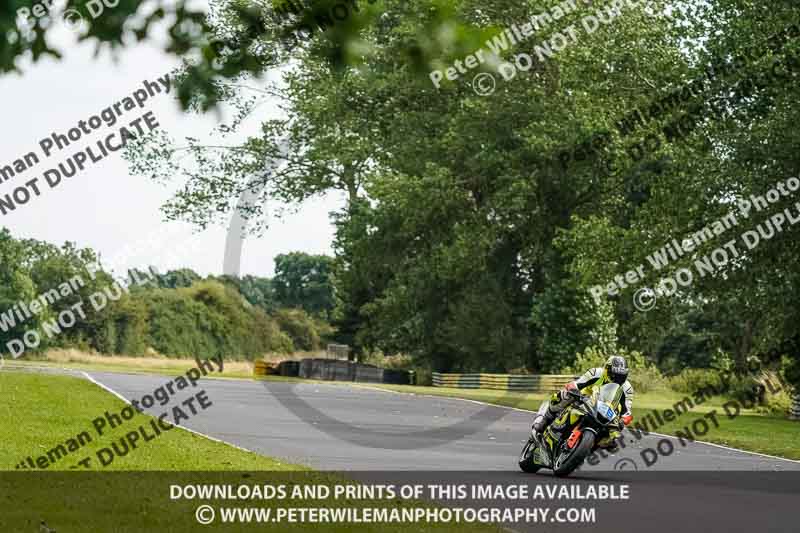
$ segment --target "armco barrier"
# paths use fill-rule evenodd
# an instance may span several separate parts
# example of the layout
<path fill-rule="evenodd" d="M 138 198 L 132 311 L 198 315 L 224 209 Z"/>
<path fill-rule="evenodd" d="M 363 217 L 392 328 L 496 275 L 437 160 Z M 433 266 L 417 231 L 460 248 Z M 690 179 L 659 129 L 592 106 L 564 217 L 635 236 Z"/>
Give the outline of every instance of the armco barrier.
<path fill-rule="evenodd" d="M 278 373 L 277 368 L 275 365 L 266 362 L 262 360 L 254 361 L 254 375 L 273 375 Z"/>
<path fill-rule="evenodd" d="M 469 389 L 481 389 L 504 390 L 531 392 L 552 392 L 560 389 L 566 383 L 576 378 L 576 376 L 568 375 L 518 375 L 473 373 L 469 374 L 439 373 L 433 372 L 433 386 Z"/>
<path fill-rule="evenodd" d="M 278 364 L 278 374 L 282 376 L 293 377 L 298 377 L 299 373 L 300 363 L 297 361 L 283 361 Z"/>
<path fill-rule="evenodd" d="M 377 383 L 410 384 L 409 372 L 379 368 L 375 366 L 346 361 L 329 359 L 303 359 L 299 364 L 298 376 L 302 378 L 337 381 L 366 382 Z"/>

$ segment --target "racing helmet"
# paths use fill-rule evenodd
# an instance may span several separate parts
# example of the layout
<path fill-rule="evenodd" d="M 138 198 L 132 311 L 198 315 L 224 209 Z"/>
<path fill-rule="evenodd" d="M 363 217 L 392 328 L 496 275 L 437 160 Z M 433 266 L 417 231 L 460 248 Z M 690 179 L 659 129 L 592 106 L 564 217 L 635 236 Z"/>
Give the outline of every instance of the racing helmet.
<path fill-rule="evenodd" d="M 608 358 L 605 364 L 604 369 L 605 376 L 607 381 L 616 383 L 620 385 L 624 384 L 627 379 L 629 373 L 629 369 L 626 360 L 620 356 L 613 356 Z"/>

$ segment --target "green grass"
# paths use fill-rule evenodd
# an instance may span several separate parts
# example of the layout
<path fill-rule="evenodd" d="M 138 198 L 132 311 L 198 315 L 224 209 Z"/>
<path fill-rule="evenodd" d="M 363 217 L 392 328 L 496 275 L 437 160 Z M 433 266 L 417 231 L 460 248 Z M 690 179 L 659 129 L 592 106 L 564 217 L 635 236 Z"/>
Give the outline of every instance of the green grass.
<path fill-rule="evenodd" d="M 800 460 L 800 422 L 775 417 L 753 414 L 743 414 L 731 419 L 727 417 L 723 411 L 717 411 L 716 415 L 720 427 L 714 428 L 710 420 L 706 419 L 711 427 L 710 431 L 705 436 L 697 436 L 697 440 L 705 441 L 732 447 L 791 459 Z M 660 433 L 673 435 L 697 419 L 698 415 L 687 414 L 681 417 L 679 421 L 668 422 L 657 430 Z"/>
<path fill-rule="evenodd" d="M 763 415 L 752 410 L 743 409 L 738 417 L 731 420 L 726 417 L 722 405 L 728 400 L 720 397 L 714 397 L 695 407 L 688 413 L 655 429 L 658 433 L 672 434 L 712 410 L 716 410 L 720 426 L 711 430 L 699 440 L 787 458 L 800 460 L 800 422 L 790 421 L 783 418 Z M 364 385 L 400 392 L 461 398 L 535 411 L 548 394 L 528 394 L 500 391 L 377 384 Z M 88 370 L 103 370 L 127 372 L 137 372 L 175 375 L 194 365 L 192 360 L 181 361 L 169 360 L 162 363 L 158 361 L 148 361 L 143 366 L 117 363 L 111 357 L 108 362 L 85 364 L 72 362 L 58 363 L 37 361 L 27 362 L 16 361 L 15 364 L 64 367 Z M 635 417 L 642 417 L 654 409 L 662 410 L 670 408 L 683 398 L 682 394 L 671 391 L 660 391 L 636 395 L 634 410 Z M 231 371 L 226 368 L 225 373 L 210 376 L 253 379 L 253 375 L 240 371 Z M 276 376 L 262 376 L 260 380 L 292 382 L 313 382 L 309 380 Z M 323 382 L 329 384 L 347 386 L 354 385 L 340 382 Z"/>
<path fill-rule="evenodd" d="M 723 405 L 728 399 L 714 396 L 675 419 L 652 430 L 662 434 L 673 434 L 714 410 L 720 427 L 715 427 L 710 419 L 706 419 L 711 427 L 708 433 L 696 438 L 699 440 L 800 461 L 800 422 L 761 414 L 751 409 L 742 409 L 739 415 L 732 419 L 726 416 Z M 375 384 L 370 386 L 400 392 L 468 399 L 499 405 L 534 411 L 549 395 L 473 389 L 463 389 Z M 660 391 L 636 395 L 634 407 L 634 421 L 655 409 L 662 411 L 671 408 L 686 396 L 672 391 Z"/>
<path fill-rule="evenodd" d="M 176 376 L 184 373 L 191 368 L 196 368 L 196 362 L 192 359 L 118 358 L 114 356 L 97 357 L 98 361 L 88 362 L 66 361 L 50 361 L 39 359 L 19 359 L 6 363 L 6 368 L 11 370 L 16 369 L 32 370 L 38 367 L 53 369 L 62 369 L 91 371 Z M 242 361 L 229 361 L 225 360 L 223 373 L 217 373 L 215 364 L 215 371 L 203 379 L 249 379 L 286 382 L 318 382 L 331 383 L 327 381 L 302 379 L 300 378 L 274 375 L 262 376 L 255 376 L 251 370 L 242 368 L 246 362 Z"/>
<path fill-rule="evenodd" d="M 262 499 L 239 501 L 170 499 L 170 486 L 191 484 L 250 485 L 286 485 L 290 491 L 293 485 L 354 484 L 336 475 L 316 472 L 206 439 L 178 428 L 167 431 L 104 468 L 69 470 L 70 466 L 143 423 L 149 423 L 151 416 L 139 414 L 116 429 L 98 436 L 91 421 L 106 411 L 119 412 L 126 404 L 89 381 L 70 376 L 0 371 L 0 417 L 2 421 L 3 445 L 0 451 L 0 505 L 0 531 L 38 531 L 40 521 L 59 531 L 77 531 L 129 533 L 147 531 L 194 532 L 200 528 L 195 519 L 195 509 L 203 503 L 216 507 L 255 507 L 273 510 L 290 507 L 359 508 L 365 507 L 392 508 L 427 507 L 432 504 L 401 500 L 302 499 L 286 500 Z M 477 524 L 317 524 L 285 523 L 225 524 L 224 531 L 304 531 L 388 533 L 457 531 L 466 533 L 499 532 L 495 527 Z M 22 470 L 14 467 L 27 456 L 36 457 L 82 431 L 88 432 L 94 440 L 43 470 Z"/>
<path fill-rule="evenodd" d="M 38 456 L 47 454 L 48 450 L 83 431 L 88 432 L 93 441 L 49 465 L 47 470 L 67 470 L 85 457 L 91 457 L 91 465 L 104 470 L 245 470 L 249 469 L 295 471 L 302 468 L 253 453 L 248 453 L 177 428 L 165 432 L 149 442 L 139 441 L 137 448 L 124 457 L 117 457 L 104 469 L 94 455 L 99 448 L 107 447 L 141 425 L 149 426 L 150 415 L 138 414 L 118 427 L 98 435 L 92 424 L 93 419 L 103 415 L 105 411 L 118 413 L 126 404 L 89 381 L 75 377 L 46 374 L 11 372 L 0 372 L 0 418 L 6 431 L 11 430 L 11 436 L 4 439 L 0 463 L 0 470 L 11 470 L 29 455 L 35 461 Z"/>
<path fill-rule="evenodd" d="M 168 359 L 140 358 L 136 365 L 129 362 L 136 358 L 125 358 L 119 361 L 113 356 L 97 357 L 103 361 L 84 362 L 76 361 L 51 361 L 40 359 L 20 359 L 6 363 L 9 368 L 19 367 L 26 368 L 40 367 L 57 369 L 64 368 L 75 370 L 98 371 L 168 375 L 178 375 L 193 367 L 197 367 L 194 359 Z M 253 378 L 252 371 L 241 369 L 241 361 L 225 361 L 223 375 L 215 372 L 208 377 Z M 238 367 L 231 370 L 231 366 Z"/>

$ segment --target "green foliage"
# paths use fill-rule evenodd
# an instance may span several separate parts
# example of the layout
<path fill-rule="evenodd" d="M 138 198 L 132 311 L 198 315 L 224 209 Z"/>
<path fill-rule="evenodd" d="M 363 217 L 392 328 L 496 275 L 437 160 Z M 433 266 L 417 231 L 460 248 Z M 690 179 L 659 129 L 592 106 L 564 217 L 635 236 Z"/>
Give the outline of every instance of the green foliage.
<path fill-rule="evenodd" d="M 173 357 L 215 356 L 220 354 L 226 357 L 254 359 L 268 352 L 291 353 L 295 348 L 291 336 L 280 328 L 279 323 L 261 308 L 249 304 L 232 285 L 210 280 L 196 282 L 188 287 L 139 290 L 113 303 L 104 315 L 102 334 L 96 339 L 95 348 L 104 353 L 143 355 L 149 349 Z M 324 330 L 325 323 L 320 323 L 317 329 Z"/>
<path fill-rule="evenodd" d="M 157 289 L 140 293 L 149 313 L 148 340 L 156 351 L 174 356 L 197 356 L 204 357 L 220 355 L 227 357 L 253 359 L 267 352 L 284 350 L 287 346 L 284 339 L 278 334 L 277 329 L 264 312 L 257 308 L 247 308 L 242 305 L 243 299 L 238 292 L 217 282 L 204 281 L 187 288 L 172 290 Z"/>
<path fill-rule="evenodd" d="M 37 330 L 43 340 L 38 350 L 54 347 L 89 349 L 108 354 L 144 355 L 152 351 L 172 357 L 218 356 L 253 359 L 269 352 L 290 353 L 297 348 L 309 350 L 318 349 L 334 332 L 331 326 L 321 318 L 313 317 L 301 310 L 283 310 L 275 318 L 266 312 L 274 305 L 271 280 L 252 276 L 203 280 L 190 269 L 175 270 L 152 278 L 155 282 L 123 287 L 97 265 L 96 253 L 88 249 L 79 249 L 69 242 L 60 248 L 40 241 L 14 239 L 7 230 L 0 231 L 0 310 L 5 318 L 5 331 L 0 333 L 2 343 L 21 338 L 28 329 Z M 61 290 L 58 298 L 22 324 L 11 325 L 8 321 L 14 305 L 21 301 L 26 304 L 51 289 Z M 54 321 L 59 313 L 80 304 L 85 316 L 52 338 L 42 333 L 42 324 Z M 108 302 L 99 312 L 95 311 L 93 301 Z M 143 281 L 151 278 L 141 271 L 137 277 Z M 251 298 L 249 302 L 239 291 L 239 287 Z"/>
<path fill-rule="evenodd" d="M 182 269 L 168 271 L 167 273 L 155 276 L 158 287 L 163 288 L 184 288 L 189 287 L 196 282 L 202 279 L 197 273 L 190 269 L 186 268 Z"/>
<path fill-rule="evenodd" d="M 722 372 L 731 372 L 734 368 L 734 362 L 728 353 L 720 349 L 718 349 L 712 354 L 711 359 L 710 366 L 715 369 Z"/>
<path fill-rule="evenodd" d="M 787 415 L 791 405 L 791 391 L 785 387 L 777 372 L 769 370 L 756 373 L 726 373 L 722 370 L 716 369 L 685 369 L 678 374 L 668 378 L 669 387 L 678 392 L 690 394 L 703 390 L 713 390 L 726 397 L 734 399 L 744 406 L 749 406 L 755 404 L 755 408 L 762 413 L 773 415 Z"/>
<path fill-rule="evenodd" d="M 300 309 L 281 309 L 276 312 L 274 316 L 277 323 L 284 332 L 288 335 L 296 349 L 307 351 L 314 351 L 320 349 L 322 341 L 318 323 L 309 315 L 304 311 Z M 324 331 L 323 334 L 329 334 L 331 331 Z"/>
<path fill-rule="evenodd" d="M 429 367 L 421 366 L 416 366 L 412 369 L 414 372 L 415 385 L 422 386 L 433 386 L 433 371 Z"/>
<path fill-rule="evenodd" d="M 679 240 L 727 213 L 735 202 L 763 192 L 779 180 L 800 174 L 797 71 L 757 88 L 723 72 L 692 101 L 704 118 L 686 135 L 667 139 L 662 128 L 687 110 L 664 113 L 624 136 L 615 125 L 634 108 L 645 109 L 688 80 L 702 78 L 711 63 L 719 70 L 745 46 L 756 45 L 797 20 L 796 6 L 784 0 L 764 6 L 744 0 L 655 2 L 626 7 L 623 17 L 504 83 L 489 97 L 476 97 L 467 77 L 434 89 L 425 72 L 449 66 L 510 25 L 530 17 L 532 4 L 506 1 L 379 1 L 299 47 L 289 41 L 293 30 L 331 5 L 325 0 L 298 17 L 273 19 L 271 4 L 220 2 L 208 22 L 232 47 L 218 66 L 219 80 L 205 63 L 186 69 L 180 96 L 198 110 L 222 102 L 235 108 L 233 124 L 207 146 L 192 138 L 186 151 L 159 137 L 148 147 L 132 147 L 134 171 L 184 182 L 165 209 L 168 215 L 204 225 L 228 214 L 243 193 L 256 191 L 253 219 L 272 198 L 292 204 L 332 191 L 347 194 L 347 207 L 336 215 L 336 260 L 329 268 L 336 291 L 308 274 L 308 257 L 282 258 L 273 300 L 248 294 L 248 301 L 266 309 L 289 306 L 334 318 L 340 340 L 363 352 L 407 353 L 436 370 L 551 369 L 588 363 L 623 346 L 653 357 L 634 371 L 640 390 L 658 383 L 662 372 L 720 366 L 714 355 L 723 349 L 734 369 L 745 369 L 750 356 L 771 353 L 791 358 L 786 375 L 800 385 L 800 330 L 797 225 L 711 275 L 699 277 L 647 313 L 635 309 L 633 295 L 715 249 L 725 241 L 707 242 L 660 270 L 651 269 L 645 257 L 674 239 Z M 587 304 L 586 292 L 643 265 L 644 279 L 626 286 L 597 307 Z M 589 141 L 594 133 L 608 133 L 608 143 L 564 168 L 557 160 L 562 151 Z M 747 65 L 748 75 L 768 73 L 776 56 L 797 57 L 796 39 Z M 235 78 L 242 71 L 259 73 L 280 63 L 286 65 L 281 89 L 263 88 L 257 79 Z M 280 119 L 266 120 L 254 111 L 273 97 L 287 110 Z M 237 144 L 226 137 L 250 117 L 263 122 Z M 628 149 L 653 134 L 660 145 L 635 158 Z M 583 5 L 562 23 L 575 22 L 595 5 Z M 308 327 L 294 334 L 306 346 L 314 343 Z M 750 216 L 745 229 L 753 229 L 768 213 Z M 773 211 L 789 208 L 796 199 L 782 198 Z M 720 115 L 706 102 L 722 102 Z M 268 172 L 271 161 L 283 164 Z M 185 154 L 195 159 L 181 166 Z"/>
<path fill-rule="evenodd" d="M 275 295 L 273 279 L 247 275 L 240 277 L 226 275 L 215 278 L 224 283 L 228 284 L 236 288 L 241 294 L 251 305 L 256 306 L 268 313 L 274 312 L 278 306 Z"/>
<path fill-rule="evenodd" d="M 60 248 L 50 244 L 30 239 L 16 241 L 5 228 L 0 234 L 0 311 L 4 315 L 3 330 L 0 335 L 4 347 L 9 340 L 22 338 L 27 331 L 37 331 L 42 341 L 37 348 L 25 351 L 35 351 L 58 346 L 87 346 L 97 330 L 98 317 L 92 306 L 88 304 L 88 296 L 111 283 L 111 277 L 102 272 L 95 273 L 96 255 L 91 249 L 77 249 L 73 243 L 66 243 Z M 76 315 L 85 314 L 87 318 L 78 320 L 72 328 L 64 328 L 63 334 L 51 336 L 43 333 L 43 324 L 55 324 L 60 313 L 67 311 Z M 29 314 L 22 309 L 30 309 L 33 299 L 37 301 Z M 79 310 L 74 307 L 82 302 L 87 303 Z M 9 328 L 12 318 L 15 325 Z"/>
<path fill-rule="evenodd" d="M 555 372 L 574 361 L 575 356 L 591 346 L 601 354 L 613 354 L 617 351 L 616 322 L 612 307 L 606 302 L 595 303 L 587 293 L 562 283 L 550 285 L 535 302 L 533 307 L 532 320 L 536 333 L 536 352 L 538 364 L 543 372 Z"/>
<path fill-rule="evenodd" d="M 708 390 L 709 387 L 720 393 L 727 392 L 728 388 L 720 371 L 715 369 L 697 369 L 687 368 L 676 375 L 668 378 L 669 385 L 673 390 L 684 393 L 692 394 L 700 390 Z"/>
<path fill-rule="evenodd" d="M 275 257 L 275 276 L 272 281 L 275 297 L 280 306 L 300 308 L 313 315 L 327 317 L 334 305 L 333 287 L 331 281 L 331 271 L 333 259 L 323 255 L 313 255 L 297 252 L 286 254 L 281 254 Z"/>
<path fill-rule="evenodd" d="M 21 338 L 27 330 L 40 324 L 41 318 L 37 317 L 30 324 L 19 324 L 19 320 L 12 308 L 20 301 L 29 302 L 38 295 L 35 284 L 31 276 L 30 270 L 23 267 L 26 262 L 26 252 L 22 243 L 13 239 L 8 230 L 4 228 L 0 233 L 0 309 L 3 313 L 3 324 L 0 341 L 4 347 L 9 340 Z"/>
<path fill-rule="evenodd" d="M 782 356 L 780 371 L 785 380 L 791 384 L 800 391 L 800 358 L 795 358 L 787 356 Z"/>
<path fill-rule="evenodd" d="M 629 380 L 634 388 L 634 392 L 645 393 L 666 388 L 667 380 L 654 364 L 648 361 L 642 353 L 618 347 L 614 352 L 608 352 L 594 347 L 590 347 L 577 355 L 573 363 L 561 369 L 560 373 L 565 374 L 580 375 L 590 368 L 601 367 L 610 355 L 617 355 L 625 357 L 630 369 Z"/>
<path fill-rule="evenodd" d="M 94 341 L 94 348 L 102 353 L 115 354 L 144 355 L 148 347 L 148 331 L 149 315 L 147 306 L 144 300 L 126 295 L 111 304 L 103 317 L 101 330 Z"/>
<path fill-rule="evenodd" d="M 765 393 L 763 396 L 763 404 L 758 406 L 758 410 L 766 414 L 778 416 L 784 416 L 790 413 L 793 398 L 792 397 L 793 389 L 785 381 L 781 381 L 779 371 L 766 371 L 760 375 L 759 383 L 765 388 Z"/>
<path fill-rule="evenodd" d="M 738 401 L 741 405 L 748 406 L 755 404 L 756 409 L 761 412 L 774 415 L 787 415 L 791 406 L 791 398 L 787 391 L 783 389 L 777 373 L 769 371 L 756 374 L 735 375 L 730 381 L 728 395 Z"/>

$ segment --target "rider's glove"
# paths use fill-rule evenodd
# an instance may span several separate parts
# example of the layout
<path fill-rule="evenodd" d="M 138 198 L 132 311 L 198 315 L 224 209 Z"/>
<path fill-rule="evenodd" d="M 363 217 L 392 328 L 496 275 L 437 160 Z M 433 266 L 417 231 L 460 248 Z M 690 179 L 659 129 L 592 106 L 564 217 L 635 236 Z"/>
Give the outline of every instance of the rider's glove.
<path fill-rule="evenodd" d="M 570 382 L 565 385 L 564 389 L 562 389 L 561 394 L 561 399 L 566 400 L 571 397 L 573 393 L 578 391 L 578 389 L 574 382 Z"/>
<path fill-rule="evenodd" d="M 631 424 L 633 418 L 632 415 L 625 415 L 621 417 L 622 423 L 626 426 L 630 425 L 630 422 Z"/>

